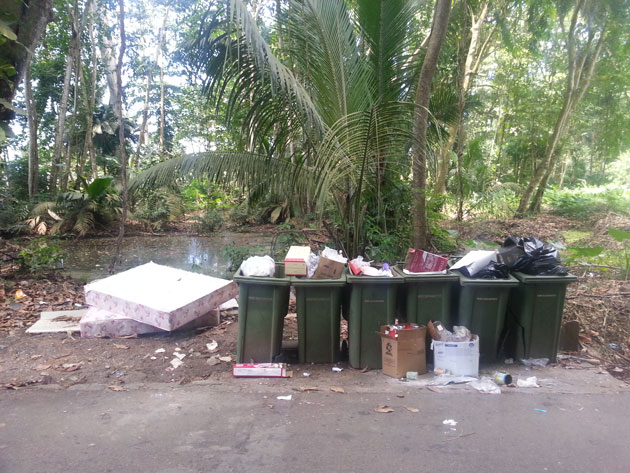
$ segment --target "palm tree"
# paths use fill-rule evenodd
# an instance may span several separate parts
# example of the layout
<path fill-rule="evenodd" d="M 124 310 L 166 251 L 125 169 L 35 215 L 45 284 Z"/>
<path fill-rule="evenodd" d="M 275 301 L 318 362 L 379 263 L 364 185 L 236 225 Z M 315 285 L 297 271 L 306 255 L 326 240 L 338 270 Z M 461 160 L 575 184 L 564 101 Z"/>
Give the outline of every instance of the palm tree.
<path fill-rule="evenodd" d="M 354 257 L 368 244 L 366 222 L 384 232 L 409 221 L 409 199 L 400 199 L 410 182 L 410 149 L 413 142 L 412 129 L 415 89 L 424 53 L 424 46 L 417 18 L 419 3 L 415 0 L 290 0 L 277 3 L 277 50 L 266 40 L 242 0 L 228 0 L 202 25 L 199 37 L 189 47 L 189 59 L 207 79 L 205 90 L 218 106 L 227 103 L 226 118 L 229 122 L 239 111 L 246 110 L 243 128 L 248 138 L 247 149 L 239 152 L 213 152 L 168 160 L 142 173 L 132 182 L 132 187 L 165 185 L 177 177 L 203 175 L 242 184 L 252 193 L 275 192 L 318 212 L 333 208 L 337 212 L 346 253 Z M 433 118 L 431 125 L 434 131 L 445 117 Z"/>

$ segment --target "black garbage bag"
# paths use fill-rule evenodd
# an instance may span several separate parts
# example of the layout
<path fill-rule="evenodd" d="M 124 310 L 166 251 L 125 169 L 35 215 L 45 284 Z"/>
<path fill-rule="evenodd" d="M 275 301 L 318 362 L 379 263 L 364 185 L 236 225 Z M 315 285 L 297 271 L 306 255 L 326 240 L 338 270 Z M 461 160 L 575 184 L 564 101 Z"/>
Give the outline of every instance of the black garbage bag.
<path fill-rule="evenodd" d="M 521 237 L 508 236 L 504 242 L 502 248 L 518 247 L 524 252 L 516 261 L 509 264 L 509 270 L 519 272 L 531 275 L 568 275 L 568 270 L 558 261 L 558 252 L 555 248 L 545 245 L 541 241 L 534 237 L 520 238 Z"/>
<path fill-rule="evenodd" d="M 485 267 L 470 277 L 476 278 L 485 279 L 507 279 L 509 276 L 509 269 L 507 265 L 494 261 L 492 261 Z"/>

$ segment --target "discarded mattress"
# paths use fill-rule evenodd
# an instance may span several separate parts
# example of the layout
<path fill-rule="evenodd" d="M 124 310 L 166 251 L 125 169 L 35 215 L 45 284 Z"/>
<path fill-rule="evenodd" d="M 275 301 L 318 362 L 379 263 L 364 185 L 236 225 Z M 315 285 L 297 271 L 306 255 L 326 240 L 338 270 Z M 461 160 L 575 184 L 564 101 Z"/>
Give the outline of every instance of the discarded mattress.
<path fill-rule="evenodd" d="M 94 307 L 91 307 L 81 319 L 79 325 L 82 338 L 113 338 L 156 333 L 167 333 L 164 330 L 145 323 L 139 322 L 124 315 L 117 314 L 112 312 Z M 182 330 L 188 330 L 203 326 L 218 325 L 220 322 L 220 313 L 219 309 L 214 309 L 204 315 L 191 321 L 180 328 Z"/>
<path fill-rule="evenodd" d="M 151 262 L 94 282 L 85 286 L 85 298 L 88 305 L 130 318 L 134 320 L 168 331 L 175 330 L 235 297 L 239 290 L 235 282 L 163 266 Z"/>

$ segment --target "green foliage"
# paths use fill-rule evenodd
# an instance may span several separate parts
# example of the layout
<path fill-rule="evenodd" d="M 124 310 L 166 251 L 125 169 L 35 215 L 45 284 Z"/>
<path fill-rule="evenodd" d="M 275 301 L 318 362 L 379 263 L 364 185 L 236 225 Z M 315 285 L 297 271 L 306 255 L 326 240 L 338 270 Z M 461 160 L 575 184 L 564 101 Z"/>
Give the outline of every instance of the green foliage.
<path fill-rule="evenodd" d="M 63 260 L 67 255 L 62 250 L 58 240 L 54 239 L 52 240 L 42 237 L 34 240 L 18 254 L 20 264 L 22 269 L 30 273 L 53 271 L 61 268 L 63 264 Z"/>
<path fill-rule="evenodd" d="M 196 224 L 197 230 L 201 233 L 211 233 L 216 231 L 220 229 L 223 223 L 224 218 L 221 212 L 215 209 L 211 208 L 206 210 L 203 214 L 195 216 L 194 219 L 197 223 Z"/>
<path fill-rule="evenodd" d="M 266 254 L 267 247 L 263 245 L 247 246 L 238 246 L 233 243 L 224 247 L 222 251 L 224 257 L 226 257 L 229 261 L 228 271 L 233 272 L 237 271 L 244 260 L 248 257 L 257 255 L 260 256 Z"/>
<path fill-rule="evenodd" d="M 618 242 L 623 244 L 623 250 L 618 256 L 624 263 L 622 276 L 626 281 L 630 275 L 630 233 L 623 230 L 614 228 L 610 228 L 608 231 L 611 236 Z"/>
<path fill-rule="evenodd" d="M 604 187 L 589 187 L 586 186 L 575 189 L 549 189 L 545 195 L 544 203 L 550 207 L 552 212 L 559 215 L 577 218 L 587 218 L 595 215 L 613 212 L 625 215 L 630 215 L 630 192 L 627 188 L 610 186 Z"/>
<path fill-rule="evenodd" d="M 143 192 L 137 204 L 133 214 L 135 218 L 149 225 L 153 231 L 162 231 L 167 222 L 184 214 L 185 206 L 180 196 L 165 189 L 160 189 L 156 190 L 148 190 Z"/>
<path fill-rule="evenodd" d="M 233 204 L 233 197 L 218 184 L 214 182 L 204 179 L 192 179 L 189 183 L 182 188 L 181 193 L 183 199 L 188 209 L 193 210 L 208 209 L 231 208 Z"/>
<path fill-rule="evenodd" d="M 593 265 L 595 270 L 599 272 L 608 272 L 611 270 L 618 270 L 619 276 L 626 281 L 630 276 L 630 232 L 621 229 L 609 228 L 608 233 L 613 239 L 622 244 L 622 247 L 620 251 L 611 250 L 606 252 L 602 246 L 588 247 L 575 247 L 569 248 L 569 256 L 566 260 L 570 263 L 574 263 L 587 262 Z"/>

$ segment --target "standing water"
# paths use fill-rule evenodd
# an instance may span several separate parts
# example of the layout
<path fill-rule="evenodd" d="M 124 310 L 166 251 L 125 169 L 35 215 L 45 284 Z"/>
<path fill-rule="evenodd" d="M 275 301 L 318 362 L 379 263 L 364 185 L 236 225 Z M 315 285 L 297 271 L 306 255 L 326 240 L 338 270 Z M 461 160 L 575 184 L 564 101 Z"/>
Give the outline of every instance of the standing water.
<path fill-rule="evenodd" d="M 269 251 L 272 235 L 256 233 L 225 233 L 208 236 L 190 236 L 181 234 L 157 236 L 132 236 L 124 238 L 121 253 L 121 262 L 116 264 L 116 273 L 151 261 L 155 263 L 223 278 L 231 277 L 231 273 L 228 269 L 231 263 L 229 256 L 225 252 L 225 248 L 230 245 L 238 247 L 252 247 L 252 253 L 257 246 Z M 63 265 L 70 276 L 87 282 L 108 276 L 107 269 L 111 261 L 115 248 L 116 238 L 96 238 L 94 239 L 71 240 L 62 242 L 63 250 L 68 254 Z"/>

